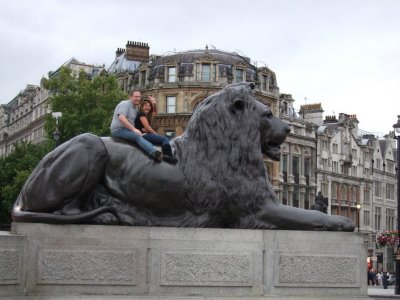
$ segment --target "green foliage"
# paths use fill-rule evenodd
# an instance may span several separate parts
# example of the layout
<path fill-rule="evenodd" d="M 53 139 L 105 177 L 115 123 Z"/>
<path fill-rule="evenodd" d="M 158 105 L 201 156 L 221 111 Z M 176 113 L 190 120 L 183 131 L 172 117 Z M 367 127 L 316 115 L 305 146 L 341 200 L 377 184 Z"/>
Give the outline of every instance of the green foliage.
<path fill-rule="evenodd" d="M 115 76 L 97 76 L 92 79 L 82 70 L 77 77 L 71 69 L 63 67 L 57 76 L 45 81 L 44 86 L 49 89 L 52 95 L 49 100 L 50 107 L 53 112 L 61 112 L 62 116 L 59 120 L 58 129 L 61 135 L 59 143 L 62 143 L 79 134 L 89 132 L 101 136 L 106 136 L 110 135 L 109 128 L 115 106 L 123 99 L 127 99 L 127 94 L 120 89 Z M 46 120 L 45 130 L 51 139 L 56 127 L 56 121 L 50 114 Z"/>
<path fill-rule="evenodd" d="M 127 94 L 120 89 L 115 76 L 98 76 L 90 79 L 83 70 L 77 75 L 71 69 L 63 67 L 54 78 L 44 80 L 43 86 L 50 91 L 49 105 L 53 112 L 62 112 L 62 116 L 59 120 L 58 129 L 61 134 L 59 144 L 79 134 L 88 132 L 103 136 L 110 135 L 109 128 L 115 106 L 123 99 L 127 99 Z M 47 144 L 37 145 L 26 143 L 19 143 L 10 155 L 0 159 L 0 227 L 8 227 L 11 221 L 11 209 L 24 183 L 40 160 L 54 147 L 53 134 L 56 128 L 56 121 L 50 113 L 46 118 L 45 129 L 48 136 Z"/>
<path fill-rule="evenodd" d="M 34 145 L 30 143 L 23 142 L 16 145 L 13 152 L 6 157 L 0 158 L 0 227 L 7 227 L 11 222 L 11 209 L 24 183 L 34 168 L 38 163 L 50 150 L 50 146 L 46 143 L 39 145 Z"/>

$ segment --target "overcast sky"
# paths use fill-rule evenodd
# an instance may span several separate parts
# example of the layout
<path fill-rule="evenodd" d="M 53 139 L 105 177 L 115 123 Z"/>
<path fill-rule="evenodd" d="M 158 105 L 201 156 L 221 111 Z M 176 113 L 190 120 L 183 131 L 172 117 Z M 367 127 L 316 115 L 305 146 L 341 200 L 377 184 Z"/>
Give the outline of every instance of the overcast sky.
<path fill-rule="evenodd" d="M 360 129 L 380 135 L 388 133 L 400 114 L 400 0 L 250 0 L 246 1 L 226 0 L 179 1 L 175 0 L 115 0 L 111 1 L 93 0 L 47 0 L 18 0 L 12 1 L 0 0 L 0 104 L 7 103 L 29 84 L 39 85 L 42 76 L 47 76 L 48 71 L 55 70 L 72 57 L 84 63 L 111 66 L 117 48 L 124 48 L 128 40 L 149 43 L 151 54 L 165 54 L 169 52 L 203 48 L 207 45 L 222 50 L 244 54 L 259 65 L 265 64 L 276 73 L 280 93 L 292 94 L 297 110 L 302 104 L 321 103 L 325 116 L 342 113 L 357 114 Z"/>

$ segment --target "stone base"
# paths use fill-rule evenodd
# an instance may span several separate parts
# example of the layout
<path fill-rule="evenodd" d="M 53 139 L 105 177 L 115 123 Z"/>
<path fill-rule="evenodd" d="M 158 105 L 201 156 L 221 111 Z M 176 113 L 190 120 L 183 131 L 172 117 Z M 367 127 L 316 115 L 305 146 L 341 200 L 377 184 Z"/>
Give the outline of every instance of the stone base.
<path fill-rule="evenodd" d="M 174 228 L 85 225 L 60 225 L 13 223 L 11 233 L 0 231 L 0 295 L 15 299 L 26 296 L 31 299 L 65 299 L 75 295 L 82 299 L 109 299 L 112 294 L 115 299 L 231 299 L 235 296 L 244 299 L 367 299 L 366 260 L 367 255 L 362 236 L 356 233 L 294 231 Z"/>

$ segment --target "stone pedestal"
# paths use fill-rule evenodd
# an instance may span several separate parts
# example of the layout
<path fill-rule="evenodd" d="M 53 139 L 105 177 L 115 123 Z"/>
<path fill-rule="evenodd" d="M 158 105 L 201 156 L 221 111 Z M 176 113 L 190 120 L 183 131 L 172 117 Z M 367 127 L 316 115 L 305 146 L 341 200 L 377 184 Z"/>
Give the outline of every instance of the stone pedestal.
<path fill-rule="evenodd" d="M 83 225 L 60 225 L 13 223 L 11 233 L 0 232 L 0 296 L 11 296 L 17 299 L 19 294 L 35 299 L 61 299 L 65 296 L 77 296 L 81 299 L 109 299 L 112 295 L 128 299 L 229 299 L 236 297 L 245 299 L 367 299 L 366 252 L 362 236 L 356 233 L 218 229 L 172 228 Z"/>

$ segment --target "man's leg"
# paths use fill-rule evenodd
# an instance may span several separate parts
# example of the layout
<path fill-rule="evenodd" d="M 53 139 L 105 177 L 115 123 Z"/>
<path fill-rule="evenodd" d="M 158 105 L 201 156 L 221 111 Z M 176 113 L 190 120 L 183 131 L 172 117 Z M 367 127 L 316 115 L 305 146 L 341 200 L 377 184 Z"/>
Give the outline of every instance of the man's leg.
<path fill-rule="evenodd" d="M 161 153 L 157 150 L 154 147 L 151 143 L 147 141 L 141 136 L 136 134 L 132 131 L 125 128 L 120 128 L 112 131 L 112 136 L 120 138 L 131 141 L 135 143 L 146 153 L 151 157 L 157 161 L 161 161 Z"/>

